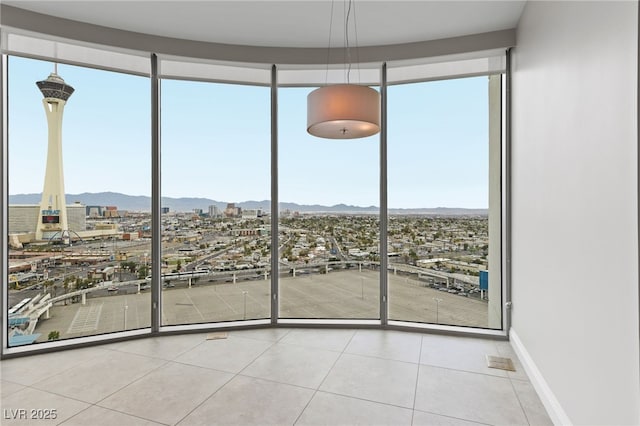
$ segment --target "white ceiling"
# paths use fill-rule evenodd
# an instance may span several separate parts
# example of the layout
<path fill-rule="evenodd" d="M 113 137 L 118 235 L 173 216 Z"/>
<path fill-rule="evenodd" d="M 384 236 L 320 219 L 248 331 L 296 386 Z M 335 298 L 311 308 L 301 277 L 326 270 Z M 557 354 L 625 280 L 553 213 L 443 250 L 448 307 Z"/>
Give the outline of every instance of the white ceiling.
<path fill-rule="evenodd" d="M 84 1 L 61 1 L 1 0 L 5 4 L 49 15 L 130 31 L 190 40 L 256 46 L 299 47 L 328 47 L 331 23 L 331 47 L 344 47 L 345 0 L 334 0 L 333 5 L 333 20 L 331 16 L 332 0 L 251 1 L 245 0 L 223 1 L 113 1 L 96 0 Z M 424 41 L 515 28 L 520 17 L 526 0 L 482 1 L 424 1 L 356 0 L 350 16 L 350 23 L 357 22 L 357 46 L 371 46 Z M 349 45 L 355 46 L 356 42 L 352 33 Z M 351 33 L 354 27 L 349 25 Z"/>

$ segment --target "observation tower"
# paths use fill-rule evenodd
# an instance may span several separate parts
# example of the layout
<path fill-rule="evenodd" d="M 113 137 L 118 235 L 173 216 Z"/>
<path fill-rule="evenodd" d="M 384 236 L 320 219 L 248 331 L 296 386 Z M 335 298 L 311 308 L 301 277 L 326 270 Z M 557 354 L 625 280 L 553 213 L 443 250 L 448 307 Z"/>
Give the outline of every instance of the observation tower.
<path fill-rule="evenodd" d="M 62 148 L 62 120 L 65 103 L 74 91 L 74 88 L 66 84 L 64 80 L 54 71 L 47 79 L 36 83 L 44 97 L 43 101 L 48 125 L 48 150 L 45 176 L 35 237 L 36 240 L 48 240 L 58 236 L 65 242 L 69 238 L 69 234 L 64 184 Z"/>

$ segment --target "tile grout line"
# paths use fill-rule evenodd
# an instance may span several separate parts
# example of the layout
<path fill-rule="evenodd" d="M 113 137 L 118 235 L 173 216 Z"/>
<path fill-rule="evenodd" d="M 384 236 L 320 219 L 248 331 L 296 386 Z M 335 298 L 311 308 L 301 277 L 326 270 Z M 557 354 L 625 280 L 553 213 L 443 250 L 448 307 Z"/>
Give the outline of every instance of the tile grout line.
<path fill-rule="evenodd" d="M 178 425 L 182 422 L 195 411 L 198 409 L 209 400 L 213 397 L 237 376 L 237 374 L 235 374 L 231 377 L 225 382 L 209 396 L 203 399 L 201 403 L 196 405 L 193 409 L 186 413 L 184 416 L 174 423 L 174 425 Z"/>
<path fill-rule="evenodd" d="M 191 348 L 182 352 L 174 357 L 170 360 L 159 358 L 152 356 L 138 354 L 115 349 L 113 351 L 129 355 L 134 355 L 141 356 L 155 360 L 165 361 L 157 367 L 149 371 L 140 377 L 130 382 L 118 389 L 101 399 L 93 403 L 82 412 L 93 406 L 135 417 L 160 424 L 166 425 L 166 423 L 158 422 L 158 421 L 139 416 L 134 414 L 121 411 L 108 407 L 103 406 L 98 404 L 100 403 L 117 393 L 138 382 L 152 373 L 157 371 L 160 369 L 165 367 L 170 364 L 186 365 L 191 367 L 206 368 L 189 364 L 181 363 L 174 360 L 179 357 L 179 356 L 204 344 L 204 340 Z"/>
<path fill-rule="evenodd" d="M 17 382 L 15 382 L 11 380 L 7 380 L 3 378 L 1 379 L 0 380 L 0 385 L 2 381 L 3 382 L 6 382 L 10 384 L 22 386 L 30 386 Z"/>
<path fill-rule="evenodd" d="M 513 381 L 509 378 L 509 382 L 518 402 L 519 405 L 527 422 L 528 425 L 531 425 L 531 421 L 530 421 L 526 411 L 518 393 L 514 385 Z"/>
<path fill-rule="evenodd" d="M 134 380 L 129 382 L 125 385 L 112 392 L 94 403 L 91 404 L 97 405 L 101 402 L 117 393 L 133 384 L 138 382 L 152 373 L 168 365 L 171 361 L 164 360 L 165 362 L 161 364 L 157 367 L 150 370 L 146 373 Z M 106 406 L 101 408 L 107 408 Z M 152 359 L 157 359 L 153 358 L 149 357 Z"/>
<path fill-rule="evenodd" d="M 431 364 L 426 364 L 418 363 L 422 366 L 441 369 L 446 370 L 455 371 L 463 373 L 475 374 L 494 378 L 511 380 L 508 375 L 502 376 L 491 374 L 475 371 L 465 370 L 457 368 L 440 366 Z"/>
<path fill-rule="evenodd" d="M 185 353 L 194 349 L 205 342 L 201 342 L 188 349 L 186 349 L 181 352 L 177 354 L 171 359 L 163 358 L 158 356 L 152 355 L 142 354 L 121 349 L 110 349 L 111 351 L 126 354 L 134 355 L 145 356 L 152 359 L 175 362 L 175 358 L 176 359 Z"/>
<path fill-rule="evenodd" d="M 170 424 L 165 423 L 143 417 L 133 414 L 121 411 L 106 407 L 100 406 L 96 404 L 91 404 L 91 405 L 82 410 L 60 423 L 55 424 L 58 426 L 63 425 L 69 421 L 73 418 L 90 409 L 95 407 L 124 415 L 137 418 L 138 419 L 155 423 L 160 425 L 171 426 Z"/>
<path fill-rule="evenodd" d="M 444 417 L 449 419 L 453 419 L 465 422 L 469 422 L 475 424 L 489 426 L 495 426 L 494 424 L 488 423 L 482 422 L 484 421 L 475 420 L 467 418 L 456 417 L 451 415 L 435 412 L 422 410 L 413 410 L 422 413 L 429 414 L 440 417 Z"/>
<path fill-rule="evenodd" d="M 228 374 L 232 374 L 232 376 L 210 395 L 203 400 L 200 404 L 198 404 L 191 410 L 175 423 L 176 426 L 182 422 L 189 416 L 217 394 L 219 392 L 228 384 L 238 376 L 247 377 L 252 377 L 250 376 L 245 376 L 241 374 L 246 368 L 270 349 L 276 344 L 285 336 L 290 332 L 287 332 L 281 337 L 275 341 L 269 341 L 270 345 L 266 348 L 258 355 L 246 364 L 239 372 L 231 373 L 227 371 L 220 370 L 209 368 L 211 370 L 216 371 L 220 371 Z M 256 341 L 265 342 L 264 340 L 249 338 L 244 338 Z M 201 368 L 207 368 L 206 366 Z"/>
<path fill-rule="evenodd" d="M 383 405 L 389 407 L 397 408 L 405 410 L 412 410 L 412 408 L 387 402 L 383 402 L 371 399 L 349 395 L 342 394 L 331 391 L 324 390 L 322 391 L 318 391 L 328 394 L 345 398 L 350 399 L 366 402 L 372 403 L 378 405 Z M 419 410 L 415 410 L 423 412 L 425 411 Z"/>
<path fill-rule="evenodd" d="M 280 339 L 274 342 L 270 342 L 271 344 L 260 353 L 248 362 L 246 364 L 243 368 L 238 371 L 238 372 L 234 373 L 234 377 L 240 375 L 252 364 L 259 358 L 265 354 L 268 351 L 278 344 Z"/>
<path fill-rule="evenodd" d="M 275 384 L 293 387 L 304 390 L 310 390 L 312 391 L 316 389 L 312 387 L 308 387 L 296 384 L 286 383 L 278 381 L 273 379 L 269 379 L 265 378 L 252 376 L 240 373 L 237 374 L 238 378 L 239 377 L 250 379 L 258 380 Z"/>
<path fill-rule="evenodd" d="M 377 360 L 390 361 L 407 364 L 420 364 L 420 361 L 416 362 L 404 360 L 397 359 L 389 357 L 380 356 L 365 354 L 349 352 L 347 352 L 344 354 L 355 356 L 373 359 Z M 430 364 L 426 364 L 424 365 L 428 365 Z"/>
<path fill-rule="evenodd" d="M 244 338 L 242 339 L 266 343 L 268 343 L 271 345 L 266 348 L 259 354 L 253 359 L 249 361 L 247 365 L 238 372 L 232 371 L 224 370 L 217 368 L 195 364 L 183 361 L 179 361 L 176 359 L 190 351 L 195 349 L 202 345 L 207 341 L 206 339 L 197 345 L 192 348 L 188 350 L 184 351 L 175 357 L 171 362 L 182 365 L 206 369 L 208 370 L 230 374 L 235 375 L 240 375 L 242 371 L 247 368 L 249 364 L 253 363 L 255 360 L 261 356 L 278 342 L 276 341 L 272 341 L 256 339 L 248 338 Z"/>
<path fill-rule="evenodd" d="M 159 422 L 149 419 L 132 414 L 110 408 L 97 405 L 101 400 L 95 403 L 82 400 L 66 395 L 25 385 L 23 384 L 24 388 L 16 392 L 17 393 L 22 392 L 28 390 L 33 390 L 56 396 L 73 401 L 79 402 L 80 403 L 87 404 L 87 406 L 76 413 L 72 415 L 66 419 L 56 424 L 57 425 L 62 425 L 67 422 L 73 418 L 86 411 L 93 407 L 104 409 L 115 412 L 125 415 L 135 417 L 147 421 L 151 421 L 159 424 L 166 425 L 165 423 Z M 128 384 L 121 388 L 120 390 L 130 385 Z"/>
<path fill-rule="evenodd" d="M 32 389 L 49 393 L 67 398 L 77 400 L 72 397 L 36 387 L 37 384 L 53 378 L 75 368 L 76 367 L 72 367 L 68 369 L 53 375 L 40 380 L 28 386 L 27 387 Z M 94 405 L 100 402 L 117 392 L 127 387 L 132 383 L 137 381 L 148 374 L 165 365 L 170 361 L 163 360 L 165 362 L 157 367 L 152 369 L 139 378 L 133 381 L 128 383 L 115 391 L 101 399 L 95 402 L 84 401 L 77 399 L 79 401 L 89 404 Z M 148 358 L 155 360 L 156 358 L 135 354 L 130 354 L 126 353 L 126 355 L 132 355 L 141 357 Z M 87 363 L 94 360 L 87 360 L 81 363 L 82 364 Z"/>
<path fill-rule="evenodd" d="M 420 343 L 420 347 L 418 361 L 418 367 L 416 375 L 416 381 L 414 389 L 414 399 L 412 408 L 411 421 L 411 425 L 413 425 L 414 421 L 414 417 L 416 408 L 417 394 L 421 365 L 421 358 L 422 350 L 424 342 L 424 335 L 422 335 L 421 338 Z"/>
<path fill-rule="evenodd" d="M 3 381 L 5 381 L 39 390 L 40 389 L 33 387 L 38 383 L 48 380 L 54 377 L 71 371 L 79 366 L 91 361 L 96 358 L 90 358 L 82 361 L 78 364 L 71 366 L 60 371 L 40 378 L 34 382 L 27 385 L 22 383 L 16 382 L 2 378 Z M 42 354 L 34 355 L 34 357 L 47 357 L 53 353 L 46 353 Z M 29 358 L 27 357 L 25 358 L 15 358 L 15 360 L 25 360 Z M 108 356 L 108 351 L 104 349 L 105 353 L 101 355 Z M 6 369 L 11 368 L 9 367 L 5 367 Z M 29 361 L 33 361 L 31 358 Z M 42 359 L 39 361 L 43 361 Z"/>
<path fill-rule="evenodd" d="M 309 400 L 298 416 L 296 418 L 293 423 L 295 426 L 300 419 L 300 418 L 304 413 L 309 406 L 311 402 L 315 397 L 319 391 L 319 390 L 330 374 L 333 369 L 337 363 L 345 353 L 346 348 L 350 345 L 358 331 L 356 329 L 349 340 L 345 345 L 339 355 L 334 362 L 327 372 L 327 373 L 323 379 L 317 387 Z"/>
<path fill-rule="evenodd" d="M 58 425 L 56 426 L 62 425 L 80 414 L 86 411 L 95 406 L 93 404 L 86 407 L 63 421 L 55 424 Z"/>
<path fill-rule="evenodd" d="M 430 364 L 423 364 L 419 362 L 419 367 L 426 366 L 424 367 L 437 368 L 443 370 L 472 374 L 499 379 L 504 379 L 508 380 L 512 388 L 513 388 L 513 383 L 507 373 L 505 376 L 499 376 L 486 373 L 479 372 L 473 371 L 463 370 L 455 368 L 438 366 Z M 465 418 L 459 418 L 439 413 L 429 411 L 417 410 L 415 408 L 415 399 L 414 401 L 414 410 L 413 414 L 414 416 L 416 411 L 432 414 L 438 416 L 442 416 L 455 419 L 472 422 L 480 424 L 487 424 L 477 420 Z M 527 416 L 525 414 L 525 419 L 527 420 L 527 424 L 531 424 L 530 423 Z M 524 411 L 518 397 L 518 401 L 524 414 Z M 417 395 L 417 382 L 416 384 L 416 397 Z M 496 346 L 496 353 L 499 353 Z M 517 392 L 513 389 L 516 394 L 517 398 Z M 412 417 L 412 425 L 413 423 L 413 416 Z M 422 352 L 422 345 L 421 347 L 421 354 Z M 425 337 L 423 334 L 423 339 Z"/>
<path fill-rule="evenodd" d="M 57 396 L 67 399 L 79 402 L 86 404 L 93 405 L 93 403 L 85 401 L 72 397 L 64 395 L 50 391 L 37 388 L 33 387 L 30 385 L 24 385 L 23 389 L 21 389 L 9 395 L 2 399 L 13 396 L 19 393 L 26 392 L 27 390 L 31 390 L 46 393 Z"/>

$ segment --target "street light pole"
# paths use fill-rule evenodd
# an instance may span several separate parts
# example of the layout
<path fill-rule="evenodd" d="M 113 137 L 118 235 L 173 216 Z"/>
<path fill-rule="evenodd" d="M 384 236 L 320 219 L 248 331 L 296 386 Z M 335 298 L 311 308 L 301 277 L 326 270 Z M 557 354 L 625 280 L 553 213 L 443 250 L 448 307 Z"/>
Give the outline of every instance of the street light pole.
<path fill-rule="evenodd" d="M 127 329 L 126 325 L 127 321 L 127 315 L 128 305 L 125 305 L 124 308 L 124 326 L 123 330 L 125 330 Z"/>
<path fill-rule="evenodd" d="M 440 298 L 436 298 L 434 297 L 433 299 L 436 303 L 436 323 L 439 323 L 439 303 L 443 300 Z"/>
<path fill-rule="evenodd" d="M 244 310 L 243 319 L 247 320 L 246 319 L 246 300 L 248 291 L 243 291 L 244 301 Z"/>

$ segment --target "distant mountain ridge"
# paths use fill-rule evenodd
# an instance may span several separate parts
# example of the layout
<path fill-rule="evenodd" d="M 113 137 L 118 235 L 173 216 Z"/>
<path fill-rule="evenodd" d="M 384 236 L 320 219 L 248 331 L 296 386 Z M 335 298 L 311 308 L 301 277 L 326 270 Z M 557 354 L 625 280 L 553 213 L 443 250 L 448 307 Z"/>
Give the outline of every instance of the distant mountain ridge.
<path fill-rule="evenodd" d="M 151 203 L 151 198 L 147 196 L 135 196 L 112 192 L 67 194 L 66 199 L 68 204 L 79 202 L 85 205 L 96 206 L 117 206 L 119 210 L 136 211 L 150 211 Z M 379 209 L 375 206 L 369 206 L 365 207 L 341 204 L 331 206 L 317 205 L 304 205 L 287 202 L 279 203 L 281 211 L 286 210 L 308 213 L 357 213 L 362 214 L 377 213 Z M 162 207 L 168 207 L 170 211 L 185 212 L 201 209 L 207 213 L 209 205 L 214 205 L 223 211 L 229 203 L 205 198 L 187 197 L 182 198 L 162 197 Z M 437 207 L 431 208 L 388 209 L 390 214 L 396 214 L 417 215 L 421 214 L 434 215 L 487 215 L 489 210 L 483 209 Z M 9 204 L 36 204 L 40 202 L 41 194 L 9 194 Z M 236 207 L 244 209 L 261 209 L 265 211 L 271 211 L 271 205 L 269 200 L 256 201 L 250 200 L 235 203 Z"/>

